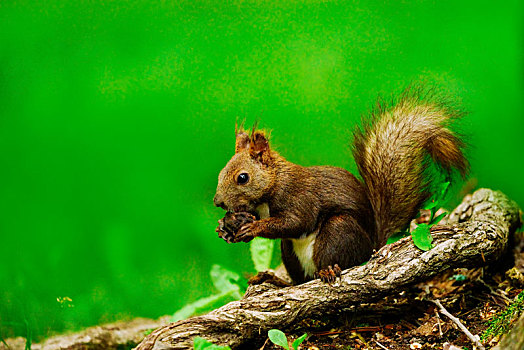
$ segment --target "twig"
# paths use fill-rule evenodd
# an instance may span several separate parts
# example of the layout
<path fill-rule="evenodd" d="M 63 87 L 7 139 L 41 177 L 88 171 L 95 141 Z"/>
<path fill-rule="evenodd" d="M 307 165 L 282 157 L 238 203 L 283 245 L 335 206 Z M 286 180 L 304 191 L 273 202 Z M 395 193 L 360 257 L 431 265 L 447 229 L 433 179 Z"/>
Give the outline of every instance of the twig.
<path fill-rule="evenodd" d="M 377 341 L 374 342 L 380 347 L 385 350 L 389 350 L 389 349 Z"/>
<path fill-rule="evenodd" d="M 463 325 L 459 319 L 455 317 L 446 310 L 439 300 L 430 300 L 439 307 L 441 313 L 445 315 L 460 328 L 473 343 L 481 350 L 485 350 L 485 347 L 480 343 L 479 339 L 475 336 Z"/>
<path fill-rule="evenodd" d="M 367 327 L 358 327 L 349 329 L 348 331 L 353 332 L 361 333 L 362 332 L 372 332 L 379 331 L 383 328 L 379 326 L 369 326 Z M 316 336 L 322 336 L 339 334 L 346 333 L 342 331 L 324 331 L 322 332 L 313 332 L 312 334 Z"/>
<path fill-rule="evenodd" d="M 379 331 L 383 328 L 379 326 L 368 326 L 366 327 L 360 327 L 352 328 L 348 331 L 361 332 L 370 332 Z"/>
<path fill-rule="evenodd" d="M 345 332 L 339 331 L 326 331 L 324 332 L 312 332 L 312 335 L 319 336 L 323 336 L 330 335 L 341 334 Z M 356 329 L 351 329 L 348 331 L 353 331 Z"/>
<path fill-rule="evenodd" d="M 440 317 L 438 312 L 439 311 L 435 309 L 435 312 L 437 317 L 439 332 L 441 338 L 443 335 L 440 321 Z"/>
<path fill-rule="evenodd" d="M 494 295 L 499 297 L 508 303 L 510 303 L 513 301 L 497 290 L 494 290 L 493 288 L 480 278 L 476 280 L 491 291 L 489 292 Z"/>
<path fill-rule="evenodd" d="M 266 340 L 263 345 L 259 350 L 263 350 L 268 342 L 269 338 L 270 337 L 266 338 Z"/>

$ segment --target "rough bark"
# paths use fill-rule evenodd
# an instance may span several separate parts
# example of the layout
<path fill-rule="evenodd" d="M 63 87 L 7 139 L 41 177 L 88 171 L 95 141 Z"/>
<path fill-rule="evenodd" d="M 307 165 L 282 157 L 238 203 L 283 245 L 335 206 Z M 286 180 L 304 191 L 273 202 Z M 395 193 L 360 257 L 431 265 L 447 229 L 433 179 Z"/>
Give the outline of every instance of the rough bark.
<path fill-rule="evenodd" d="M 127 322 L 123 321 L 99 326 L 91 327 L 79 332 L 51 337 L 40 343 L 31 345 L 31 350 L 42 350 L 65 349 L 71 350 L 102 349 L 106 350 L 117 349 L 126 349 L 136 346 L 145 336 L 147 332 L 168 322 L 169 317 L 165 317 L 158 320 L 139 318 Z M 20 337 L 7 340 L 5 344 L 0 342 L 0 350 L 22 350 L 26 348 L 26 339 Z"/>
<path fill-rule="evenodd" d="M 405 238 L 378 251 L 365 266 L 354 267 L 343 272 L 341 280 L 334 285 L 329 285 L 316 280 L 297 286 L 277 289 L 260 287 L 249 291 L 248 295 L 241 300 L 230 303 L 205 315 L 169 324 L 154 331 L 139 345 L 137 349 L 192 349 L 192 339 L 197 336 L 203 337 L 216 344 L 229 345 L 233 348 L 242 347 L 271 328 L 278 328 L 285 331 L 291 331 L 304 319 L 337 315 L 358 305 L 371 302 L 383 296 L 433 276 L 450 268 L 480 266 L 494 262 L 502 256 L 508 245 L 508 238 L 520 224 L 520 215 L 518 206 L 501 193 L 482 188 L 466 198 L 450 215 L 443 226 L 433 227 L 432 232 L 434 248 L 426 252 L 415 247 L 410 237 Z"/>
<path fill-rule="evenodd" d="M 91 327 L 78 332 L 58 335 L 49 338 L 42 342 L 30 345 L 32 350 L 84 350 L 88 349 L 113 350 L 134 348 L 144 339 L 147 333 L 168 323 L 171 316 L 165 316 L 157 320 L 141 318 L 137 318 L 130 321 L 122 321 L 114 323 Z M 385 299 L 379 300 L 375 303 L 365 303 L 353 306 L 350 311 L 354 313 L 362 315 L 359 319 L 363 321 L 377 318 L 383 315 L 397 315 L 404 314 L 418 308 L 423 308 L 424 304 L 421 302 L 395 299 L 395 302 Z M 21 337 L 5 339 L 5 343 L 0 342 L 0 350 L 22 350 L 26 349 L 26 339 Z"/>

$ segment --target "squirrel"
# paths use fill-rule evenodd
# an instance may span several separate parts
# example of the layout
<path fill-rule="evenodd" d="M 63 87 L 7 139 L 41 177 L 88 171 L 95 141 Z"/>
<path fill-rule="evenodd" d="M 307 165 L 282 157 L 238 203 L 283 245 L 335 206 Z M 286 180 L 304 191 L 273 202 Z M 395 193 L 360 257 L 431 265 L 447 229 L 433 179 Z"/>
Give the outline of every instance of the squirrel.
<path fill-rule="evenodd" d="M 254 128 L 250 134 L 241 126 L 236 128 L 235 154 L 219 174 L 214 204 L 228 211 L 225 218 L 219 221 L 218 235 L 229 242 L 247 242 L 256 237 L 280 239 L 282 260 L 289 275 L 296 285 L 318 277 L 327 282 L 340 275 L 340 271 L 367 261 L 375 251 L 384 246 L 391 235 L 407 226 L 431 194 L 431 189 L 437 180 L 427 171 L 433 164 L 448 176 L 457 170 L 464 178 L 469 170 L 469 163 L 464 154 L 465 143 L 449 126 L 464 114 L 432 90 L 411 87 L 403 91 L 395 102 L 385 103 L 379 99 L 376 107 L 353 132 L 352 152 L 361 180 L 343 168 L 329 166 L 304 167 L 290 162 L 271 148 L 266 133 Z"/>

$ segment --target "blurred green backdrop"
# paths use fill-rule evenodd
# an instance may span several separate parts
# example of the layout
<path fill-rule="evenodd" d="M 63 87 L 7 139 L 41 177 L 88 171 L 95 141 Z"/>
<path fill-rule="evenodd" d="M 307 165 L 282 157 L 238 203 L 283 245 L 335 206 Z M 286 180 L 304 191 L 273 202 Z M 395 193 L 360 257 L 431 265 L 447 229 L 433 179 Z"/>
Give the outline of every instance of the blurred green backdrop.
<path fill-rule="evenodd" d="M 0 10 L 0 336 L 24 335 L 28 327 L 36 338 L 56 332 L 134 316 L 155 317 L 170 313 L 188 302 L 211 293 L 208 271 L 214 262 L 240 272 L 253 272 L 246 244 L 228 245 L 217 238 L 214 228 L 222 212 L 211 205 L 218 172 L 233 153 L 235 119 L 246 117 L 249 125 L 255 118 L 272 131 L 273 145 L 290 160 L 304 165 L 329 164 L 355 169 L 347 146 L 351 129 L 380 93 L 387 95 L 415 80 L 423 79 L 457 95 L 471 113 L 464 123 L 471 147 L 472 176 L 479 185 L 501 190 L 524 205 L 522 138 L 524 129 L 523 78 L 523 1 L 387 1 L 120 1 L 2 0 Z M 72 298 L 72 302 L 57 302 L 62 297 Z"/>

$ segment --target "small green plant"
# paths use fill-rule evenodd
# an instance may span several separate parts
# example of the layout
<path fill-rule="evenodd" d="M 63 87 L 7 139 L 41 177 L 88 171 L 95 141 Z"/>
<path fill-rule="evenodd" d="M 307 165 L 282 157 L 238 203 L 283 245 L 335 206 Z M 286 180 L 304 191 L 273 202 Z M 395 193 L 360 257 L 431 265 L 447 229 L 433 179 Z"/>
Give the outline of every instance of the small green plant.
<path fill-rule="evenodd" d="M 410 235 L 409 229 L 405 231 L 400 231 L 395 233 L 387 239 L 387 244 L 391 244 L 401 239 Z"/>
<path fill-rule="evenodd" d="M 195 337 L 193 340 L 194 350 L 230 350 L 232 349 L 228 346 L 219 346 L 212 343 L 203 338 L 199 337 Z"/>
<path fill-rule="evenodd" d="M 432 248 L 432 241 L 433 239 L 430 233 L 431 227 L 439 223 L 447 213 L 445 212 L 435 217 L 436 212 L 440 207 L 443 200 L 447 192 L 450 182 L 443 182 L 437 189 L 431 197 L 426 201 L 422 207 L 425 210 L 430 210 L 430 216 L 429 223 L 423 223 L 418 225 L 411 233 L 414 244 L 420 249 L 426 251 Z"/>
<path fill-rule="evenodd" d="M 270 268 L 274 247 L 275 240 L 267 239 L 268 238 L 257 237 L 251 241 L 250 246 L 251 257 L 256 271 L 262 271 L 266 270 Z"/>
<path fill-rule="evenodd" d="M 32 333 L 28 320 L 24 318 L 24 322 L 23 323 L 15 322 L 8 322 L 0 323 L 0 325 L 2 325 L 14 327 L 18 327 L 20 326 L 25 327 L 26 333 L 25 337 L 26 339 L 25 346 L 24 350 L 31 350 L 33 340 L 32 337 Z M 0 335 L 0 342 L 4 344 L 8 350 L 10 348 L 6 341 Z"/>
<path fill-rule="evenodd" d="M 501 335 L 507 333 L 512 323 L 524 310 L 524 290 L 516 296 L 514 300 L 506 309 L 499 312 L 497 316 L 493 320 L 489 322 L 489 327 L 485 330 L 481 336 L 481 340 L 484 342 L 489 341 L 493 338 Z"/>
<path fill-rule="evenodd" d="M 414 230 L 410 232 L 409 228 L 394 234 L 388 239 L 387 244 L 393 243 L 407 236 L 411 235 L 414 243 L 417 247 L 425 251 L 426 251 L 432 248 L 432 237 L 430 233 L 431 227 L 439 223 L 447 214 L 446 212 L 442 213 L 435 217 L 435 215 L 446 195 L 450 182 L 444 182 L 437 188 L 435 192 L 423 205 L 420 209 L 426 210 L 430 210 L 430 218 L 429 223 L 423 223 L 418 225 Z"/>
<path fill-rule="evenodd" d="M 6 342 L 4 338 L 0 335 L 0 342 L 4 344 L 7 349 L 9 349 L 9 346 Z"/>
<path fill-rule="evenodd" d="M 430 228 L 441 221 L 443 217 L 447 214 L 446 212 L 442 213 L 436 217 L 435 216 L 436 212 L 440 207 L 441 202 L 445 197 L 448 188 L 450 183 L 448 182 L 443 182 L 438 188 L 428 201 L 425 202 L 422 209 L 426 210 L 430 210 L 430 218 L 428 224 L 424 223 L 418 225 L 416 229 L 411 232 L 412 238 L 416 246 L 421 249 L 426 251 L 432 248 L 432 237 L 430 233 Z"/>
<path fill-rule="evenodd" d="M 211 267 L 210 276 L 214 286 L 218 292 L 207 297 L 201 298 L 191 303 L 187 304 L 173 314 L 171 318 L 171 322 L 175 322 L 189 317 L 201 312 L 212 309 L 213 306 L 222 305 L 227 302 L 240 299 L 246 287 L 241 287 L 242 282 L 239 274 L 216 264 Z M 251 257 L 256 270 L 261 271 L 269 269 L 270 267 L 274 246 L 274 240 L 262 238 L 255 238 L 250 244 Z"/>
<path fill-rule="evenodd" d="M 289 343 L 289 342 L 286 335 L 281 331 L 277 329 L 272 329 L 268 331 L 268 336 L 271 341 L 276 345 L 280 346 L 287 350 L 290 350 Z M 294 341 L 293 340 L 292 347 L 294 350 L 298 350 L 298 346 L 307 338 L 307 334 L 305 333 Z"/>
<path fill-rule="evenodd" d="M 467 276 L 460 274 L 456 274 L 454 275 L 448 279 L 450 280 L 454 280 L 458 282 L 462 282 L 466 280 L 467 278 Z"/>
<path fill-rule="evenodd" d="M 170 321 L 175 322 L 179 320 L 185 319 L 199 312 L 205 311 L 218 303 L 223 303 L 234 300 L 240 299 L 242 295 L 241 290 L 238 284 L 235 283 L 241 279 L 238 274 L 223 267 L 215 264 L 210 271 L 210 276 L 214 286 L 219 292 L 210 296 L 199 299 L 192 303 L 187 304 L 179 310 L 173 314 Z"/>

